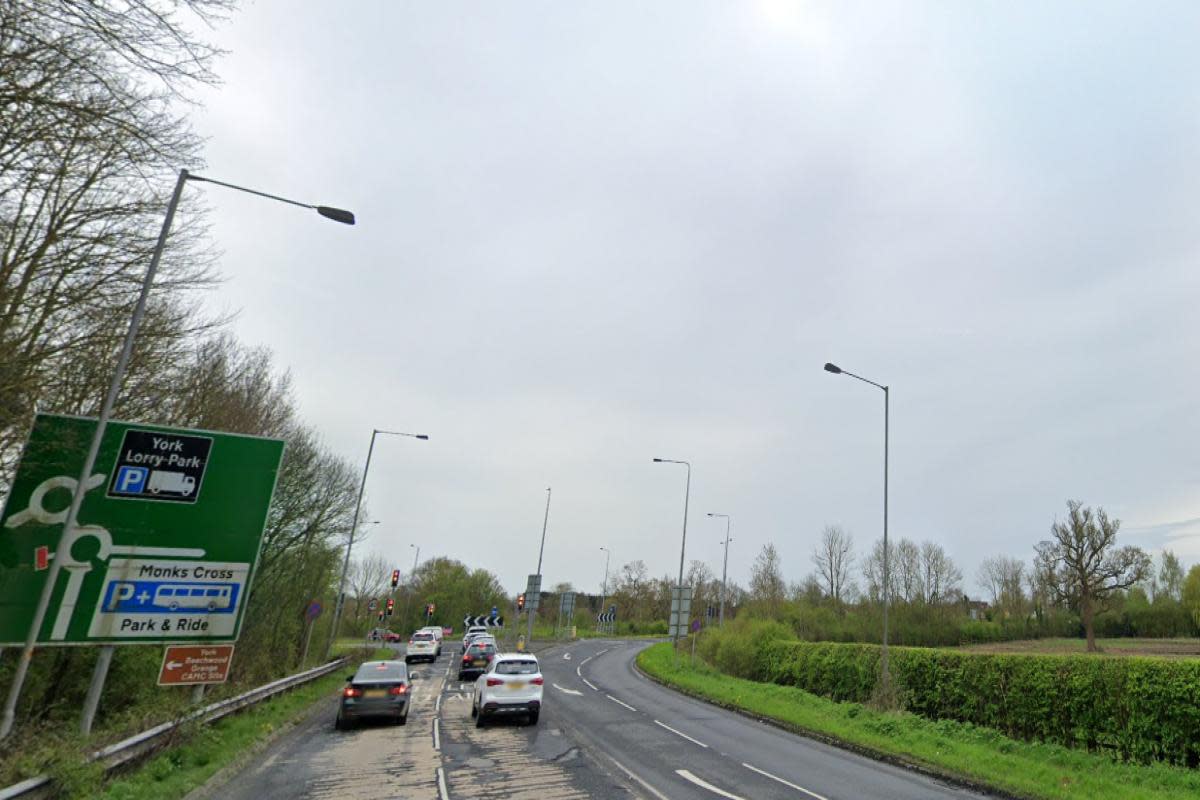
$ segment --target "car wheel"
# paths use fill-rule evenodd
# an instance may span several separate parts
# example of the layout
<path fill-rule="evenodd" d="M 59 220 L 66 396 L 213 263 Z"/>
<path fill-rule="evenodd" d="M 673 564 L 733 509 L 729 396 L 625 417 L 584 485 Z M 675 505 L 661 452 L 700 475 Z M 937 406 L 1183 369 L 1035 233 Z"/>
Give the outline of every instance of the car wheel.
<path fill-rule="evenodd" d="M 538 723 L 540 712 L 530 712 L 528 716 L 528 725 L 537 725 Z"/>
<path fill-rule="evenodd" d="M 336 730 L 342 731 L 346 730 L 348 726 L 346 721 L 340 713 L 336 717 L 334 726 Z"/>
<path fill-rule="evenodd" d="M 481 728 L 485 727 L 485 715 L 481 710 L 476 716 L 475 720 L 475 724 L 477 728 Z"/>
<path fill-rule="evenodd" d="M 478 715 L 478 707 L 473 701 L 471 709 L 471 717 L 475 719 Z"/>
<path fill-rule="evenodd" d="M 395 722 L 396 725 L 402 726 L 406 725 L 407 721 L 407 711 L 404 715 L 396 719 Z"/>

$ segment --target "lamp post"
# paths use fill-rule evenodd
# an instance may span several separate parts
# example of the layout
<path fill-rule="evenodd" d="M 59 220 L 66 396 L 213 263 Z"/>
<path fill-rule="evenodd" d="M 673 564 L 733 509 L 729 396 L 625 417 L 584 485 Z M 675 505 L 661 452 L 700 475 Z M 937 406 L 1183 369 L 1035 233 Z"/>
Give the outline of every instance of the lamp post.
<path fill-rule="evenodd" d="M 727 568 L 729 544 L 731 540 L 730 534 L 731 518 L 728 514 L 708 513 L 707 516 L 715 518 L 725 518 L 727 526 L 726 535 L 724 542 L 724 554 L 719 616 L 719 627 L 723 627 L 724 614 L 727 592 Z"/>
<path fill-rule="evenodd" d="M 546 489 L 547 494 L 545 512 L 536 574 L 539 578 L 539 596 L 532 606 L 529 605 L 532 598 L 526 597 L 527 613 L 527 630 L 526 645 L 527 649 L 532 643 L 532 636 L 534 617 L 537 609 L 540 605 L 540 580 L 545 540 L 548 523 L 548 516 L 552 491 L 550 487 Z"/>
<path fill-rule="evenodd" d="M 420 546 L 410 543 L 410 548 L 415 548 L 414 560 L 412 570 L 410 574 L 409 585 L 406 593 L 404 609 L 404 619 L 407 623 L 407 615 L 409 611 L 412 597 L 414 593 L 415 575 L 419 560 L 420 550 Z"/>
<path fill-rule="evenodd" d="M 606 547 L 600 547 L 600 550 L 606 552 L 606 563 L 604 576 L 604 580 L 602 586 L 602 601 L 600 607 L 600 612 L 603 616 L 606 610 L 607 594 L 607 583 L 609 571 L 609 564 L 611 556 L 611 550 Z"/>
<path fill-rule="evenodd" d="M 123 381 L 145 311 L 145 307 L 185 184 L 189 181 L 208 182 L 243 192 L 317 211 L 319 215 L 350 226 L 356 223 L 353 213 L 343 209 L 307 204 L 240 186 L 192 174 L 185 169 L 181 169 L 127 329 L 119 356 L 97 420 L 96 427 L 70 505 L 56 552 L 68 551 L 78 534 L 78 515 L 107 425 Z M 0 722 L 0 738 L 6 737 L 12 730 L 15 718 L 15 711 L 42 625 L 61 570 L 61 559 L 52 559 L 25 643 L 18 660 Z M 107 647 L 102 649 L 100 662 L 106 670 L 112 651 Z M 104 676 L 99 669 L 93 679 L 93 685 L 102 683 Z M 90 728 L 89 713 L 84 709 L 83 728 Z"/>
<path fill-rule="evenodd" d="M 373 429 L 356 503 L 351 529 L 344 557 L 334 615 L 331 625 L 331 629 L 325 656 L 328 661 L 336 638 L 344 605 L 345 586 L 352 549 L 358 525 L 358 521 L 376 437 L 381 434 L 385 435 L 407 437 L 422 440 L 429 440 L 429 435 L 400 432 L 387 430 Z"/>
<path fill-rule="evenodd" d="M 688 461 L 654 458 L 652 462 L 679 464 L 686 466 L 687 470 L 687 477 L 685 487 L 685 501 L 683 519 L 683 527 L 678 584 L 677 585 L 679 607 L 677 616 L 676 625 L 673 631 L 672 642 L 674 648 L 677 644 L 679 633 L 679 629 L 684 624 L 681 619 L 683 610 L 682 605 L 682 587 L 686 541 L 687 518 L 690 493 L 690 480 L 691 466 Z"/>
<path fill-rule="evenodd" d="M 890 678 L 888 659 L 888 619 L 890 584 L 888 535 L 888 472 L 889 438 L 889 415 L 890 391 L 889 387 L 847 371 L 828 361 L 824 366 L 825 371 L 835 374 L 843 374 L 881 389 L 884 394 L 884 446 L 883 471 L 884 475 L 883 486 L 883 587 L 882 591 L 883 607 L 883 631 L 881 653 L 881 672 L 882 680 L 885 690 L 890 685 Z"/>

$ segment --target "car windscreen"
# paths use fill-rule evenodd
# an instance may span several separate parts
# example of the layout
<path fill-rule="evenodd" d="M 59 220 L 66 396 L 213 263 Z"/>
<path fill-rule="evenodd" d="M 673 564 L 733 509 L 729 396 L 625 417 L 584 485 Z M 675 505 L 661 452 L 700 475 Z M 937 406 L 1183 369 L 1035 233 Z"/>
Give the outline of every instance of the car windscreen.
<path fill-rule="evenodd" d="M 395 662 L 368 662 L 360 666 L 354 677 L 353 682 L 407 682 L 407 668 L 403 663 Z"/>
<path fill-rule="evenodd" d="M 520 661 L 501 661 L 496 665 L 495 672 L 499 674 L 513 675 L 536 674 L 539 670 L 537 661 L 522 660 Z"/>
<path fill-rule="evenodd" d="M 496 652 L 496 649 L 494 645 L 489 643 L 474 643 L 469 648 L 468 652 L 475 654 L 491 654 Z"/>

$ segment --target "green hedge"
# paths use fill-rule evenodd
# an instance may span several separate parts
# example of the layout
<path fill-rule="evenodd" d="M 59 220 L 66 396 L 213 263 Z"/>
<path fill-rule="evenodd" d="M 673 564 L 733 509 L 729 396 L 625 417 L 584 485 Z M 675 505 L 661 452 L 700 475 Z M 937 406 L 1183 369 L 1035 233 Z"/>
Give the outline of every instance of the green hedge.
<path fill-rule="evenodd" d="M 958 720 L 992 728 L 1016 738 L 1044 741 L 1105 752 L 1136 762 L 1162 761 L 1195 768 L 1200 760 L 1200 662 L 1141 658 L 1108 658 L 1089 656 L 999 655 L 916 648 L 890 648 L 891 671 L 907 709 L 928 718 Z M 775 641 L 760 643 L 755 679 L 799 688 L 840 701 L 864 702 L 871 697 L 878 669 L 879 646 L 871 645 Z"/>

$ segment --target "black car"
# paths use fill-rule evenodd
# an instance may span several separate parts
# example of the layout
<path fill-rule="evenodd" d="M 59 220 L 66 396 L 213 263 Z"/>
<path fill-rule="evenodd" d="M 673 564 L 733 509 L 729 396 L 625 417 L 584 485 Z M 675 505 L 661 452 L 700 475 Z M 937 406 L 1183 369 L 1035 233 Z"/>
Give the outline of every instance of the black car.
<path fill-rule="evenodd" d="M 468 678 L 474 678 L 486 670 L 494 658 L 497 651 L 494 643 L 490 641 L 476 642 L 469 645 L 463 655 L 458 672 L 458 680 L 464 680 Z"/>
<path fill-rule="evenodd" d="M 406 723 L 408 712 L 412 678 L 405 663 L 398 661 L 371 661 L 363 663 L 355 673 L 347 678 L 348 684 L 342 692 L 335 727 L 343 731 L 355 720 L 368 717 L 386 717 L 401 725 Z"/>

